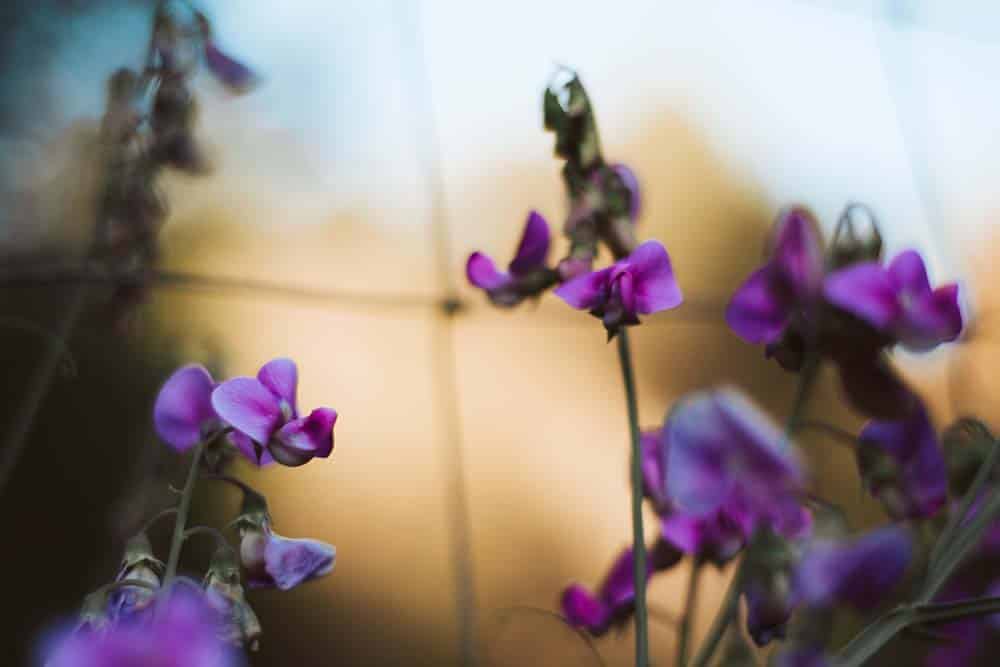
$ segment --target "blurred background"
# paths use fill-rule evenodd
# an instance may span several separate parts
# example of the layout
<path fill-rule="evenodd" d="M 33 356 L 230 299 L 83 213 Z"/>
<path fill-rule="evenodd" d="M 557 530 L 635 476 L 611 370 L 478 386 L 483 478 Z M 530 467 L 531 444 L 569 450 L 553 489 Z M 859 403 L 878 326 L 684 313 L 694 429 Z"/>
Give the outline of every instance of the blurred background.
<path fill-rule="evenodd" d="M 999 428 L 993 407 L 1000 394 L 996 275 L 1000 164 L 1000 8 L 989 2 L 754 0 L 469 3 L 451 0 L 246 2 L 202 0 L 222 45 L 262 74 L 259 88 L 234 98 L 203 74 L 196 81 L 199 138 L 213 169 L 199 178 L 167 173 L 160 182 L 171 209 L 162 237 L 164 270 L 216 279 L 158 286 L 122 331 L 96 312 L 84 313 L 69 342 L 75 369 L 62 362 L 28 432 L 27 447 L 0 499 L 5 580 L 0 642 L 21 665 L 44 624 L 75 609 L 82 595 L 113 576 L 126 530 L 170 500 L 164 486 L 184 473 L 152 432 L 149 416 L 158 385 L 182 362 L 204 362 L 220 376 L 247 375 L 273 356 L 291 356 L 300 364 L 302 406 L 330 405 L 340 412 L 334 457 L 297 469 L 240 470 L 268 494 L 279 532 L 334 542 L 339 558 L 333 575 L 289 593 L 251 594 L 266 633 L 254 665 L 598 665 L 585 643 L 550 614 L 571 580 L 595 585 L 630 534 L 624 401 L 615 354 L 597 321 L 549 297 L 508 312 L 495 310 L 464 282 L 464 259 L 476 248 L 506 259 L 532 207 L 559 226 L 567 210 L 551 135 L 542 131 L 540 94 L 558 63 L 577 68 L 595 106 L 606 157 L 631 165 L 640 177 L 645 201 L 639 236 L 660 239 L 668 247 L 687 300 L 681 309 L 650 317 L 633 335 L 642 423 L 656 427 L 679 394 L 724 382 L 744 387 L 780 420 L 791 405 L 795 380 L 727 330 L 721 314 L 729 294 L 759 261 L 765 233 L 779 207 L 796 201 L 811 206 L 829 231 L 847 202 L 866 202 L 878 215 L 890 254 L 914 246 L 928 258 L 934 283 L 960 279 L 974 324 L 962 342 L 921 359 L 898 356 L 899 367 L 926 393 L 939 426 L 972 412 Z M 0 11 L 0 245 L 7 268 L 38 265 L 78 255 L 90 233 L 95 143 L 107 77 L 119 66 L 140 66 L 154 3 L 124 0 L 9 0 Z M 69 303 L 73 286 L 7 286 L 0 295 L 4 379 L 1 412 L 8 431 L 16 424 L 40 360 Z M 852 453 L 820 436 L 804 442 L 820 495 L 844 504 L 856 528 L 880 521 L 880 509 L 858 487 Z M 687 572 L 679 567 L 652 583 L 653 657 L 665 665 L 674 649 L 668 617 L 679 609 Z M 862 423 L 844 407 L 837 382 L 823 382 L 810 411 L 852 429 Z M 724 574 L 707 577 L 695 634 L 704 634 L 723 589 Z M 628 665 L 633 641 L 628 632 L 596 642 L 607 665 Z M 200 515 L 225 521 L 237 499 L 215 489 L 199 496 Z"/>

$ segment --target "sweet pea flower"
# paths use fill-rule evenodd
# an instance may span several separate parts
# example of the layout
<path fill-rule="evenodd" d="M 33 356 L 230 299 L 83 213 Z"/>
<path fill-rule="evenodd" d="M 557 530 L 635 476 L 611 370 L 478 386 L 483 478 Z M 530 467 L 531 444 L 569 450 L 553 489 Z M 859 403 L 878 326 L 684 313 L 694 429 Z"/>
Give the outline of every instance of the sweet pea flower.
<path fill-rule="evenodd" d="M 940 443 L 924 406 L 918 402 L 907 418 L 901 421 L 870 421 L 860 433 L 857 454 L 859 469 L 868 491 L 881 500 L 890 516 L 895 520 L 926 518 L 938 512 L 947 502 L 948 473 Z"/>
<path fill-rule="evenodd" d="M 315 457 L 325 458 L 331 454 L 334 445 L 333 430 L 337 417 L 337 412 L 329 408 L 316 408 L 306 417 L 299 417 L 296 403 L 297 371 L 295 363 L 289 359 L 279 358 L 269 362 L 262 367 L 255 378 L 239 377 L 223 382 L 211 393 L 211 403 L 218 415 L 235 429 L 232 439 L 237 448 L 249 459 L 259 465 L 265 465 L 273 460 L 287 466 L 303 465 Z"/>
<path fill-rule="evenodd" d="M 333 570 L 336 558 L 336 548 L 331 545 L 314 539 L 295 539 L 283 537 L 272 530 L 270 516 L 264 498 L 246 491 L 241 515 L 235 522 L 240 534 L 240 560 L 247 573 L 247 585 L 251 588 L 277 588 L 281 590 L 289 590 L 307 581 L 326 575 Z"/>
<path fill-rule="evenodd" d="M 644 432 L 641 439 L 644 492 L 659 516 L 662 537 L 677 548 L 700 559 L 711 561 L 721 566 L 739 552 L 746 543 L 753 526 L 751 516 L 741 506 L 723 506 L 705 515 L 687 513 L 673 506 L 666 482 L 666 464 L 669 457 L 670 443 L 662 428 Z"/>
<path fill-rule="evenodd" d="M 212 404 L 212 393 L 216 386 L 209 372 L 202 365 L 186 365 L 174 372 L 163 385 L 157 397 L 153 412 L 154 426 L 159 437 L 178 452 L 185 452 L 199 443 L 209 439 L 221 429 L 223 425 Z"/>
<path fill-rule="evenodd" d="M 537 211 L 530 211 L 515 256 L 508 266 L 508 272 L 500 272 L 491 258 L 484 253 L 476 252 L 469 256 L 466 268 L 467 278 L 471 284 L 485 291 L 493 304 L 503 307 L 513 307 L 525 298 L 537 294 L 555 282 L 555 274 L 545 266 L 550 244 L 550 234 L 547 222 Z"/>
<path fill-rule="evenodd" d="M 238 94 L 246 93 L 257 85 L 259 78 L 250 68 L 220 50 L 216 43 L 210 23 L 205 15 L 200 12 L 196 12 L 195 16 L 202 34 L 204 62 L 213 76 L 231 92 Z"/>
<path fill-rule="evenodd" d="M 825 267 L 821 241 L 814 218 L 805 208 L 793 207 L 782 212 L 778 218 L 771 256 L 763 266 L 750 275 L 740 288 L 735 292 L 726 310 L 726 320 L 735 333 L 749 343 L 776 343 L 794 318 L 808 318 L 809 312 L 820 296 Z"/>
<path fill-rule="evenodd" d="M 85 630 L 61 634 L 48 643 L 44 665 L 48 667 L 150 667 L 237 667 L 244 664 L 239 653 L 217 638 L 221 620 L 202 596 L 179 588 L 171 591 L 168 598 L 157 603 L 155 614 L 139 614 L 122 620 L 100 632 Z"/>
<path fill-rule="evenodd" d="M 927 351 L 942 343 L 956 340 L 963 329 L 963 319 L 958 299 L 958 288 L 956 284 L 949 284 L 935 289 L 931 287 L 923 260 L 916 251 L 907 250 L 895 257 L 887 268 L 875 262 L 858 263 L 835 272 L 828 277 L 824 285 L 824 294 L 829 302 L 865 321 L 877 330 L 891 336 L 906 348 L 915 351 Z"/>
<path fill-rule="evenodd" d="M 804 604 L 816 607 L 830 607 L 849 605 L 861 611 L 868 611 L 878 606 L 901 580 L 913 556 L 913 544 L 909 532 L 902 526 L 892 525 L 871 532 L 852 541 L 815 540 L 806 549 L 796 571 L 794 584 L 797 598 Z"/>
<path fill-rule="evenodd" d="M 677 307 L 684 300 L 674 275 L 668 253 L 659 242 L 650 240 L 641 244 L 627 257 L 604 269 L 577 277 L 563 284 L 554 293 L 571 306 L 578 309 L 588 309 L 591 314 L 601 319 L 611 338 L 624 326 L 639 324 L 639 314 L 649 314 Z"/>
<path fill-rule="evenodd" d="M 683 399 L 666 419 L 663 435 L 669 442 L 665 476 L 667 490 L 674 507 L 689 515 L 706 518 L 722 510 L 737 518 L 740 528 L 748 533 L 760 526 L 769 528 L 785 537 L 798 537 L 810 529 L 810 516 L 798 500 L 804 491 L 805 475 L 795 450 L 787 443 L 781 431 L 751 402 L 734 389 L 722 389 L 697 393 Z"/>
<path fill-rule="evenodd" d="M 108 604 L 110 615 L 116 618 L 120 618 L 147 608 L 156 596 L 156 590 L 160 587 L 164 564 L 154 555 L 151 543 L 145 533 L 140 533 L 129 540 L 119 571 L 115 579 L 116 582 L 131 581 L 143 582 L 150 585 L 152 589 L 141 586 L 125 586 L 117 589 L 108 596 Z"/>
<path fill-rule="evenodd" d="M 564 590 L 561 600 L 562 611 L 571 626 L 584 629 L 593 636 L 602 636 L 612 627 L 619 627 L 625 623 L 634 610 L 635 591 L 633 571 L 633 549 L 629 547 L 623 550 L 613 563 L 596 594 L 579 584 L 572 584 Z M 647 553 L 646 568 L 646 582 L 655 573 L 667 570 L 680 561 L 681 553 L 661 540 Z"/>

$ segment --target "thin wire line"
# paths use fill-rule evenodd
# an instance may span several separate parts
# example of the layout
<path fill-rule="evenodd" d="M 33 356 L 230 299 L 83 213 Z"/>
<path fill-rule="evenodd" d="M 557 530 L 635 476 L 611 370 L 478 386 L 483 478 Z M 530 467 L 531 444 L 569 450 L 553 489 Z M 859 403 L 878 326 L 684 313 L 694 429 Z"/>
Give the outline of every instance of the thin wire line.
<path fill-rule="evenodd" d="M 403 78 L 410 86 L 410 96 L 416 112 L 410 117 L 415 121 L 414 134 L 418 157 L 422 164 L 430 200 L 431 223 L 429 228 L 437 266 L 439 287 L 444 293 L 443 318 L 437 318 L 432 344 L 434 381 L 437 388 L 437 409 L 444 427 L 443 451 L 447 482 L 446 498 L 450 503 L 451 517 L 452 549 L 460 659 L 463 665 L 474 667 L 479 661 L 477 606 L 470 534 L 470 520 L 461 426 L 453 317 L 458 311 L 458 295 L 451 269 L 452 246 L 449 234 L 439 141 L 433 110 L 432 97 L 424 50 L 418 4 L 401 2 L 398 6 Z"/>

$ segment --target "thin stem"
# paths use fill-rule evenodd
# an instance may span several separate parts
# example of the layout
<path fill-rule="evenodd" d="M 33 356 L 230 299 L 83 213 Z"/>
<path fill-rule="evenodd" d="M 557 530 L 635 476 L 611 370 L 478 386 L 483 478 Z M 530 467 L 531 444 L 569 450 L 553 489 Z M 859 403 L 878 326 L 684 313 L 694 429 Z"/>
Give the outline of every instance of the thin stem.
<path fill-rule="evenodd" d="M 89 289 L 84 285 L 78 285 L 70 296 L 70 301 L 52 335 L 48 340 L 42 356 L 30 381 L 26 384 L 19 410 L 7 428 L 2 449 L 0 449 L 0 490 L 6 485 L 23 451 L 36 415 L 47 394 L 65 353 L 66 346 L 84 310 Z"/>
<path fill-rule="evenodd" d="M 631 481 L 633 544 L 633 572 L 636 637 L 636 667 L 647 667 L 649 663 L 648 650 L 648 617 L 646 603 L 646 553 L 642 514 L 643 486 L 641 444 L 641 435 L 638 423 L 637 397 L 627 330 L 623 328 L 618 335 L 618 350 L 625 392 L 631 443 Z"/>
<path fill-rule="evenodd" d="M 211 474 L 203 475 L 203 479 L 215 481 L 221 481 L 229 484 L 239 489 L 245 494 L 257 496 L 263 496 L 247 484 L 236 478 L 225 474 L 218 474 L 215 473 Z"/>
<path fill-rule="evenodd" d="M 691 630 L 697 607 L 698 583 L 702 567 L 702 561 L 696 558 L 692 563 L 685 600 L 685 606 L 680 626 L 676 659 L 675 663 L 676 667 L 683 667 L 687 664 L 688 652 Z"/>
<path fill-rule="evenodd" d="M 723 602 L 699 651 L 693 660 L 692 667 L 705 667 L 709 664 L 714 653 L 725 634 L 738 609 L 738 602 L 742 587 L 742 582 L 745 571 L 746 558 L 744 558 L 739 564 L 726 592 Z"/>
<path fill-rule="evenodd" d="M 160 520 L 168 516 L 175 515 L 178 511 L 178 507 L 171 507 L 163 510 L 149 519 L 136 534 L 139 534 L 147 532 Z"/>
<path fill-rule="evenodd" d="M 198 475 L 202 456 L 206 443 L 201 442 L 195 448 L 186 482 L 181 497 L 177 512 L 171 546 L 163 580 L 163 587 L 166 588 L 171 581 L 175 577 L 185 536 L 185 528 Z"/>
<path fill-rule="evenodd" d="M 806 356 L 799 375 L 799 380 L 791 411 L 787 420 L 785 430 L 785 438 L 789 441 L 803 419 L 806 407 L 819 372 L 821 358 L 815 351 L 806 351 Z"/>
<path fill-rule="evenodd" d="M 207 526 L 195 526 L 184 531 L 184 539 L 185 541 L 194 536 L 201 535 L 208 535 L 212 537 L 216 540 L 218 546 L 222 546 L 231 547 L 231 546 L 223 533 L 219 530 L 213 527 Z"/>
<path fill-rule="evenodd" d="M 973 504 L 987 483 L 992 472 L 1000 458 L 1000 440 L 996 440 L 986 459 L 979 469 L 972 483 L 963 497 L 957 511 L 949 519 L 933 548 L 928 565 L 928 579 L 940 562 L 942 557 L 952 544 L 956 533 L 961 526 Z"/>
<path fill-rule="evenodd" d="M 853 450 L 859 445 L 859 438 L 847 430 L 830 423 L 818 420 L 801 420 L 798 425 L 798 431 L 804 431 L 809 430 L 819 432 L 832 437 L 836 441 L 848 446 Z"/>

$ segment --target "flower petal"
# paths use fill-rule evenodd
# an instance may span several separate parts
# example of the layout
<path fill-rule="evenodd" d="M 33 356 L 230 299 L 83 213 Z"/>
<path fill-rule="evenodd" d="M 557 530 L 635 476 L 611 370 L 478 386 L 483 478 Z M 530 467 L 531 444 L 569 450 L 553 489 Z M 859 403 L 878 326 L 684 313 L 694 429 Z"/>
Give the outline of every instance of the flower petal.
<path fill-rule="evenodd" d="M 273 578 L 276 587 L 281 590 L 288 590 L 304 582 L 329 573 L 334 568 L 336 556 L 336 547 L 320 541 L 309 539 L 290 539 L 272 533 L 265 551 L 266 572 Z"/>
<path fill-rule="evenodd" d="M 631 605 L 635 597 L 635 592 L 633 566 L 633 548 L 625 548 L 613 563 L 600 588 L 599 593 L 600 597 L 611 609 L 613 616 L 624 607 Z M 648 565 L 647 561 L 647 575 L 649 574 Z"/>
<path fill-rule="evenodd" d="M 893 325 L 900 313 L 898 293 L 887 271 L 875 262 L 863 262 L 844 268 L 829 275 L 824 284 L 824 295 L 830 303 L 866 321 L 877 329 L 884 330 Z"/>
<path fill-rule="evenodd" d="M 257 450 L 253 440 L 243 432 L 235 431 L 229 434 L 229 440 L 240 453 L 249 461 L 255 465 L 262 467 L 274 463 L 274 459 L 267 448 L 263 446 L 258 460 Z"/>
<path fill-rule="evenodd" d="M 211 40 L 207 40 L 204 49 L 205 64 L 214 76 L 232 92 L 241 94 L 249 91 L 258 83 L 259 78 L 250 68 L 224 53 Z"/>
<path fill-rule="evenodd" d="M 682 303 L 683 297 L 673 272 L 669 255 L 663 245 L 656 241 L 650 240 L 639 245 L 625 261 L 633 278 L 632 291 L 634 292 L 635 312 L 641 314 L 648 314 L 676 307 Z"/>
<path fill-rule="evenodd" d="M 336 411 L 328 408 L 319 408 L 312 411 L 308 417 L 293 420 L 282 426 L 269 447 L 274 458 L 280 463 L 291 466 L 300 465 L 315 457 L 325 458 L 331 454 L 334 445 L 333 430 L 338 415 Z"/>
<path fill-rule="evenodd" d="M 238 377 L 223 383 L 213 391 L 211 398 L 212 405 L 222 419 L 257 442 L 266 445 L 281 422 L 282 416 L 279 399 L 256 378 Z"/>
<path fill-rule="evenodd" d="M 471 253 L 467 262 L 466 273 L 468 281 L 474 286 L 486 290 L 493 290 L 498 289 L 510 283 L 511 279 L 509 275 L 498 271 L 494 262 L 489 256 L 479 252 Z"/>
<path fill-rule="evenodd" d="M 528 217 L 514 258 L 509 265 L 509 270 L 512 275 L 517 276 L 526 274 L 545 265 L 550 243 L 549 227 L 545 219 L 536 211 L 531 211 Z"/>
<path fill-rule="evenodd" d="M 745 341 L 753 344 L 772 343 L 780 339 L 788 321 L 792 306 L 779 290 L 773 289 L 772 284 L 773 279 L 771 266 L 766 266 L 755 271 L 733 295 L 726 309 L 725 318 L 731 329 Z"/>
<path fill-rule="evenodd" d="M 573 308 L 582 309 L 590 309 L 602 302 L 606 295 L 612 268 L 608 267 L 604 269 L 587 274 L 579 276 L 563 284 L 554 290 L 554 294 L 563 300 Z"/>
<path fill-rule="evenodd" d="M 287 358 L 276 358 L 261 367 L 256 377 L 263 385 L 280 399 L 286 402 L 291 409 L 294 415 L 297 404 L 296 399 L 298 376 L 295 362 Z"/>
<path fill-rule="evenodd" d="M 931 289 L 924 262 L 919 253 L 914 250 L 908 250 L 902 252 L 892 260 L 888 267 L 888 273 L 896 290 L 905 291 L 913 295 L 930 294 Z"/>
<path fill-rule="evenodd" d="M 801 298 L 815 292 L 820 287 L 825 269 L 822 247 L 814 218 L 808 210 L 800 207 L 793 207 L 783 212 L 778 220 L 773 253 L 773 264 L 780 273 L 787 287 L 792 293 Z"/>
<path fill-rule="evenodd" d="M 958 285 L 950 284 L 936 289 L 925 296 L 904 302 L 903 314 L 896 328 L 896 335 L 903 346 L 913 351 L 926 351 L 934 348 L 939 344 L 957 339 L 963 329 L 963 318 L 958 299 Z"/>
<path fill-rule="evenodd" d="M 162 439 L 178 452 L 184 452 L 199 442 L 203 436 L 203 428 L 219 418 L 212 406 L 211 397 L 214 385 L 212 377 L 204 367 L 199 365 L 188 365 L 179 369 L 165 382 L 158 395 L 154 406 L 153 417 L 155 430 Z"/>
<path fill-rule="evenodd" d="M 903 577 L 913 555 L 912 539 L 904 527 L 894 525 L 873 531 L 850 543 L 838 543 L 824 540 L 815 542 L 804 553 L 795 575 L 796 594 L 807 604 L 818 607 L 831 607 L 840 604 L 848 604 L 860 610 L 869 610 L 879 605 Z"/>
<path fill-rule="evenodd" d="M 586 629 L 594 635 L 599 635 L 606 631 L 610 621 L 610 611 L 607 606 L 581 585 L 575 584 L 566 588 L 561 597 L 561 608 L 571 626 Z"/>
<path fill-rule="evenodd" d="M 662 428 L 657 430 L 642 432 L 641 437 L 642 466 L 644 489 L 645 494 L 651 499 L 657 511 L 665 511 L 670 503 L 666 492 L 665 475 L 667 452 L 666 442 L 662 438 Z"/>

